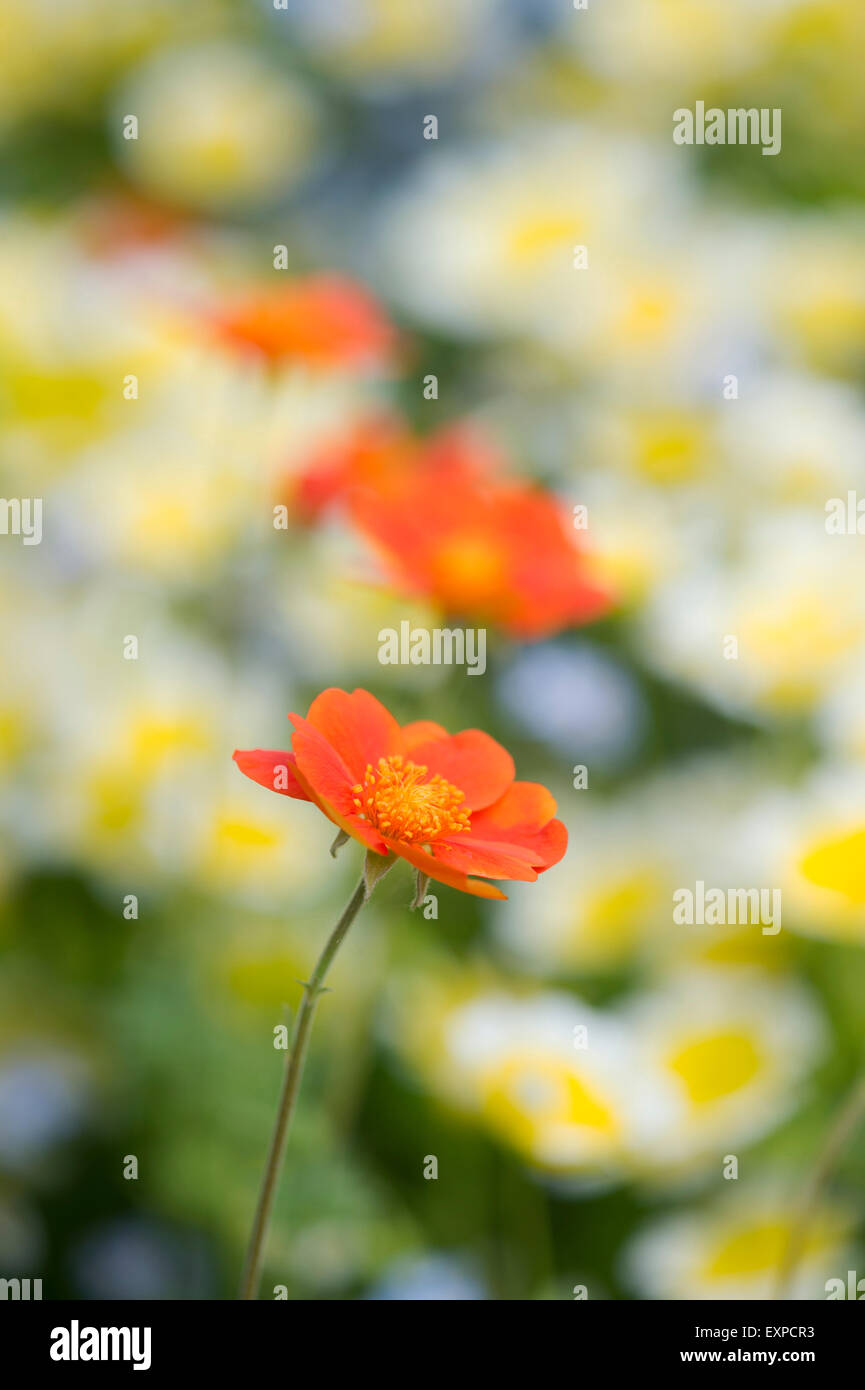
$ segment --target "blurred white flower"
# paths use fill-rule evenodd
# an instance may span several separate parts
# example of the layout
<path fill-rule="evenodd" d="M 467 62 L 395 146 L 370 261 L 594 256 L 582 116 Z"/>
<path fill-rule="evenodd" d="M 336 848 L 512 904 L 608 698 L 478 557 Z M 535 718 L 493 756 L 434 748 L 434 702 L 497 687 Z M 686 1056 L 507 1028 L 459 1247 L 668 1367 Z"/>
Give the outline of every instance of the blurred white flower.
<path fill-rule="evenodd" d="M 274 589 L 274 606 L 293 671 L 319 685 L 365 679 L 386 698 L 385 691 L 394 687 L 422 690 L 428 696 L 447 681 L 452 668 L 445 666 L 381 665 L 381 632 L 386 629 L 399 630 L 401 621 L 408 621 L 411 628 L 433 629 L 445 620 L 435 605 L 422 597 L 405 597 L 384 585 L 370 561 L 367 546 L 338 523 L 306 538 L 302 547 L 283 537 L 286 549 L 291 549 Z M 298 603 L 298 593 L 302 588 L 303 601 Z"/>
<path fill-rule="evenodd" d="M 76 111 L 88 104 L 107 76 L 180 28 L 202 22 L 210 0 L 185 0 L 182 14 L 171 0 L 136 0 L 135 4 L 118 6 L 114 0 L 64 0 L 60 5 L 50 0 L 0 0 L 0 29 L 4 35 L 0 53 L 0 123 L 8 124 L 44 109 Z"/>
<path fill-rule="evenodd" d="M 775 372 L 749 381 L 738 400 L 726 403 L 720 421 L 721 445 L 731 493 L 736 489 L 743 500 L 764 496 L 786 505 L 812 505 L 819 516 L 830 497 L 846 497 L 847 489 L 861 489 L 865 480 L 865 410 L 860 395 L 851 386 L 822 380 L 801 372 Z"/>
<path fill-rule="evenodd" d="M 312 6 L 301 0 L 289 0 L 284 18 L 289 20 L 295 35 L 347 81 L 375 82 L 378 92 L 384 87 L 399 87 L 409 83 L 454 75 L 496 42 L 497 34 L 508 18 L 502 0 L 442 0 L 433 8 L 424 0 L 331 0 L 327 6 Z"/>
<path fill-rule="evenodd" d="M 830 219 L 823 213 L 780 219 L 771 230 L 772 254 L 766 257 L 765 272 L 760 292 L 772 327 L 774 348 L 782 360 L 800 361 L 820 371 L 858 378 L 865 358 L 865 233 L 859 212 L 840 211 Z"/>
<path fill-rule="evenodd" d="M 0 366 L 4 381 L 4 425 L 0 461 L 22 491 L 43 483 L 74 461 L 74 451 L 123 427 L 138 404 L 123 399 L 124 379 L 133 369 L 153 393 L 176 366 L 179 346 L 176 309 L 166 298 L 153 295 L 151 285 L 121 262 L 101 262 L 88 256 L 78 240 L 74 219 L 46 219 L 17 213 L 4 216 L 0 241 Z"/>
<path fill-rule="evenodd" d="M 670 216 L 683 199 L 665 158 L 633 140 L 620 140 L 574 125 L 521 129 L 487 146 L 442 156 L 402 187 L 383 209 L 377 238 L 379 267 L 390 291 L 421 317 L 448 330 L 468 334 L 521 334 L 566 346 L 575 340 L 596 352 L 599 323 L 640 312 L 637 306 L 609 302 L 609 293 L 632 294 L 633 288 L 604 273 L 626 229 L 639 227 L 642 237 L 654 210 L 665 201 Z M 589 246 L 592 272 L 574 269 L 574 247 Z M 647 302 L 643 314 L 653 313 Z"/>
<path fill-rule="evenodd" d="M 170 623 L 158 603 L 120 591 L 113 595 L 89 592 L 68 608 L 55 605 L 54 622 L 27 631 L 33 682 L 42 668 L 54 674 L 41 699 L 39 740 L 26 743 L 16 770 L 21 789 L 3 811 L 28 854 L 91 869 L 110 882 L 125 881 L 135 892 L 144 873 L 152 890 L 180 876 L 203 890 L 267 906 L 283 900 L 289 884 L 295 892 L 306 891 L 316 877 L 316 827 L 297 804 L 262 791 L 240 776 L 230 757 L 236 746 L 289 746 L 287 712 L 293 702 L 289 688 L 249 659 L 237 673 L 219 653 Z M 138 658 L 123 659 L 127 636 L 138 639 Z"/>
<path fill-rule="evenodd" d="M 226 40 L 162 49 L 129 75 L 115 99 L 112 122 L 117 154 L 129 176 L 142 188 L 181 205 L 212 210 L 272 201 L 288 193 L 307 171 L 317 147 L 319 119 L 312 96 L 297 78 L 280 70 L 257 49 Z M 138 138 L 124 138 L 123 121 L 130 115 L 138 118 Z"/>
<path fill-rule="evenodd" d="M 625 1030 L 616 1018 L 594 1010 L 572 995 L 556 992 L 512 992 L 496 985 L 470 984 L 464 976 L 457 991 L 433 982 L 398 1005 L 397 1039 L 433 1089 L 522 1155 L 533 1166 L 550 1174 L 603 1174 L 607 1180 L 621 1172 L 623 1150 L 639 1150 L 647 1133 L 664 1122 L 664 1109 L 649 1105 L 635 1079 L 635 1059 Z"/>
<path fill-rule="evenodd" d="M 718 431 L 721 401 L 720 381 L 714 399 L 673 396 L 662 383 L 652 382 L 652 388 L 642 400 L 620 395 L 592 400 L 587 407 L 581 451 L 591 466 L 599 470 L 619 470 L 638 486 L 659 491 L 693 486 L 716 475 L 719 464 Z"/>
<path fill-rule="evenodd" d="M 657 1218 L 627 1245 L 622 1263 L 624 1275 L 641 1297 L 665 1300 L 765 1300 L 777 1297 L 779 1270 L 792 1235 L 791 1191 L 785 1191 L 778 1182 L 741 1187 L 735 1181 L 724 1195 L 707 1206 Z M 854 1226 L 852 1212 L 822 1199 L 813 1211 L 799 1265 L 787 1296 L 796 1300 L 825 1299 L 828 1279 L 846 1276 L 848 1243 Z"/>
<path fill-rule="evenodd" d="M 532 885 L 511 884 L 508 901 L 500 905 L 495 917 L 495 937 L 520 966 L 535 973 L 569 973 L 616 969 L 641 956 L 671 912 L 672 892 L 676 878 L 659 824 L 634 807 L 631 796 L 599 806 L 591 792 L 572 792 L 573 797 L 593 798 L 582 809 L 558 807 L 569 828 L 569 850 L 554 875 L 543 875 Z"/>
<path fill-rule="evenodd" d="M 819 767 L 797 787 L 767 797 L 744 823 L 743 832 L 766 867 L 766 874 L 781 888 L 785 926 L 817 937 L 862 943 L 865 939 L 865 772 L 860 764 L 828 763 Z"/>
<path fill-rule="evenodd" d="M 760 718 L 797 716 L 808 713 L 858 661 L 865 635 L 865 564 L 855 536 L 827 534 L 823 507 L 807 512 L 787 512 L 752 518 L 733 554 L 725 557 L 718 548 L 685 577 L 676 579 L 658 593 L 640 624 L 640 651 L 652 667 L 695 688 L 708 700 L 728 711 Z"/>
<path fill-rule="evenodd" d="M 176 360 L 170 379 L 147 400 L 129 403 L 125 427 L 78 454 L 76 471 L 57 485 L 49 499 L 55 531 L 88 568 L 147 574 L 169 586 L 203 588 L 242 553 L 288 555 L 292 540 L 274 524 L 293 470 L 305 461 L 311 448 L 370 409 L 376 391 L 347 376 L 297 368 L 269 379 L 258 363 L 242 362 L 200 346 L 190 345 Z"/>
<path fill-rule="evenodd" d="M 763 934 L 759 924 L 679 925 L 673 919 L 675 891 L 700 881 L 718 889 L 777 884 L 770 860 L 761 861 L 749 818 L 766 796 L 768 770 L 754 759 L 727 755 L 701 756 L 632 784 L 611 797 L 575 790 L 560 799 L 558 814 L 569 827 L 569 851 L 554 874 L 542 875 L 534 885 L 511 884 L 508 900 L 497 908 L 494 924 L 495 940 L 524 970 L 547 975 L 590 973 L 637 965 L 661 973 L 685 961 L 716 966 L 755 964 L 778 970 L 788 963 L 782 936 Z"/>
<path fill-rule="evenodd" d="M 730 79 L 758 65 L 767 58 L 785 12 L 808 4 L 808 0 L 763 0 L 757 9 L 747 0 L 617 0 L 612 4 L 601 3 L 587 16 L 568 16 L 567 32 L 581 55 L 605 77 L 636 82 L 659 81 L 671 84 L 681 96 L 687 96 L 702 82 Z"/>
<path fill-rule="evenodd" d="M 183 877 L 216 897 L 274 909 L 284 905 L 287 897 L 298 903 L 318 893 L 330 835 L 304 807 L 243 780 L 230 760 L 220 774 L 215 770 L 205 793 L 187 802 L 188 825 L 184 841 Z M 178 794 L 165 787 L 163 797 L 177 804 Z M 253 745 L 258 741 L 251 727 L 244 741 Z M 282 744 L 290 744 L 287 732 Z"/>
<path fill-rule="evenodd" d="M 585 507 L 589 525 L 581 535 L 600 583 L 607 585 L 617 605 L 626 609 L 640 608 L 658 588 L 692 565 L 696 556 L 702 554 L 713 527 L 704 505 L 639 483 L 622 474 L 600 470 L 586 473 L 573 493 L 576 502 Z"/>
<path fill-rule="evenodd" d="M 623 1014 L 636 1054 L 640 1059 L 638 1084 L 648 1103 L 662 1109 L 667 1121 L 630 1156 L 636 1166 L 665 1177 L 713 1162 L 720 1165 L 724 1156 L 771 1130 L 801 1102 L 803 1080 L 816 1065 L 825 1044 L 824 1027 L 807 992 L 793 982 L 774 979 L 759 971 L 685 970 L 625 1006 Z"/>

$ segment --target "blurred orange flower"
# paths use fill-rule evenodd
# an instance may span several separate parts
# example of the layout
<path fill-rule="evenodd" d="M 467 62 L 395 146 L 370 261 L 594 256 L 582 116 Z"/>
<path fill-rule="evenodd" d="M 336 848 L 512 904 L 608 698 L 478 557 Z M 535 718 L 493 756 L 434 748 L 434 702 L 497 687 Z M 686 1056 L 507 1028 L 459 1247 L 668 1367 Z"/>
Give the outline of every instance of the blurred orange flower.
<path fill-rule="evenodd" d="M 505 895 L 487 879 L 531 881 L 562 858 L 567 846 L 567 830 L 555 817 L 556 804 L 550 792 L 541 784 L 514 781 L 514 762 L 507 750 L 480 729 L 450 735 L 437 723 L 421 721 L 402 726 L 374 696 L 361 688 L 350 693 L 332 687 L 315 698 L 306 718 L 293 714 L 292 751 L 236 750 L 233 757 L 244 774 L 267 788 L 316 804 L 339 829 L 379 855 L 404 858 L 422 874 L 475 896 L 504 899 Z"/>
<path fill-rule="evenodd" d="M 351 521 L 374 548 L 390 581 L 401 589 L 437 600 L 449 614 L 491 622 L 520 639 L 536 639 L 600 616 L 610 604 L 609 596 L 592 575 L 589 562 L 577 546 L 563 509 L 556 498 L 540 486 L 525 479 L 497 476 L 487 466 L 480 466 L 466 447 L 443 452 L 440 440 L 421 445 L 415 466 L 387 479 L 387 486 L 356 486 L 347 498 Z"/>
<path fill-rule="evenodd" d="M 360 421 L 353 429 L 323 443 L 311 454 L 300 471 L 284 480 L 283 495 L 299 522 L 316 522 L 327 507 L 336 502 L 347 503 L 356 490 L 371 489 L 378 498 L 401 490 L 408 476 L 420 475 L 431 485 L 446 486 L 462 478 L 490 476 L 502 466 L 502 460 L 476 429 L 461 423 L 449 426 L 424 439 L 418 439 L 397 420 L 386 415 Z"/>
<path fill-rule="evenodd" d="M 372 295 L 363 286 L 342 275 L 317 274 L 291 281 L 276 289 L 258 290 L 211 314 L 210 320 L 218 335 L 238 349 L 260 354 L 272 362 L 296 360 L 318 368 L 377 366 L 387 358 L 395 346 L 396 332 Z"/>
<path fill-rule="evenodd" d="M 477 429 L 464 424 L 451 425 L 426 438 L 417 438 L 400 424 L 386 418 L 365 422 L 347 435 L 320 448 L 298 474 L 284 484 L 282 495 L 300 521 L 314 521 L 335 500 L 342 503 L 351 521 L 376 552 L 389 581 L 402 591 L 431 598 L 454 616 L 492 622 L 517 638 L 529 640 L 551 635 L 565 627 L 594 620 L 608 610 L 613 598 L 593 573 L 592 563 L 578 548 L 567 515 L 556 497 L 534 482 L 504 473 L 504 461 Z"/>

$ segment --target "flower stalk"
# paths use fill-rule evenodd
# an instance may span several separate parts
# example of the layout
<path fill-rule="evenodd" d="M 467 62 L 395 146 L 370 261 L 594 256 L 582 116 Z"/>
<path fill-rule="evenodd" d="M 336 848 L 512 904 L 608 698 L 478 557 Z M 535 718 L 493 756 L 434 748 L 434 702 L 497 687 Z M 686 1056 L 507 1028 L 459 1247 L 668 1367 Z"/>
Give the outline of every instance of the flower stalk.
<path fill-rule="evenodd" d="M 324 983 L 337 952 L 360 909 L 368 899 L 377 881 L 391 867 L 392 861 L 369 853 L 364 874 L 326 943 L 308 981 L 303 981 L 303 992 L 286 1061 L 283 1083 L 248 1246 L 239 1293 L 240 1300 L 257 1299 L 266 1241 L 276 1193 L 284 1159 L 291 1122 L 299 1092 L 315 1012 L 320 995 L 325 992 Z M 369 859 L 382 862 L 370 865 Z"/>
<path fill-rule="evenodd" d="M 779 1266 L 775 1296 L 779 1300 L 788 1297 L 799 1263 L 806 1246 L 812 1217 L 822 1192 L 849 1140 L 865 1119 L 865 1073 L 858 1078 L 836 1116 L 793 1210 L 793 1217 L 787 1243 Z"/>

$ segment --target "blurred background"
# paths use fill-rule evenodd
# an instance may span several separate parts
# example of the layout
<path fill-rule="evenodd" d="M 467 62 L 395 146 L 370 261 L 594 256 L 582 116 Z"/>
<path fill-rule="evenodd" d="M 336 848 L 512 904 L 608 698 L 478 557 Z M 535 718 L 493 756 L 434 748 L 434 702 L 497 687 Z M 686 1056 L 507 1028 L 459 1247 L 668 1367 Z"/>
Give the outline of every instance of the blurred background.
<path fill-rule="evenodd" d="M 360 871 L 357 845 L 329 859 L 330 826 L 307 805 L 266 795 L 231 764 L 234 747 L 286 747 L 287 717 L 329 684 L 372 689 L 401 718 L 485 728 L 514 752 L 519 776 L 551 786 L 572 837 L 564 864 L 492 905 L 439 888 L 437 918 L 407 911 L 413 885 L 402 867 L 385 880 L 345 946 L 319 1014 L 263 1281 L 304 1299 L 531 1299 L 769 1297 L 799 1188 L 865 1059 L 865 541 L 826 530 L 826 502 L 862 488 L 865 471 L 862 0 L 592 0 L 583 12 L 563 0 L 257 0 L 0 0 L 0 495 L 44 499 L 41 544 L 0 534 L 0 1276 L 43 1277 L 45 1298 L 232 1298 L 274 1113 L 282 1059 L 272 1040 Z M 490 627 L 486 673 L 379 665 L 380 628 L 443 620 L 434 594 L 405 595 L 382 581 L 366 545 L 339 508 L 277 528 L 273 510 L 334 439 L 384 415 L 419 437 L 468 425 L 519 475 L 588 510 L 582 550 L 612 597 L 600 619 L 525 642 Z M 865 1264 L 862 1142 L 850 1144 L 815 1208 L 792 1292 L 808 1299 Z M 783 109 L 783 151 L 673 145 L 673 110 L 705 105 Z M 781 889 L 783 930 L 674 925 L 672 892 L 696 885 Z M 262 344 L 268 296 L 335 276 L 363 351 L 341 320 L 323 344 L 295 304 L 292 344 Z M 574 245 L 588 247 L 589 269 L 573 269 Z"/>

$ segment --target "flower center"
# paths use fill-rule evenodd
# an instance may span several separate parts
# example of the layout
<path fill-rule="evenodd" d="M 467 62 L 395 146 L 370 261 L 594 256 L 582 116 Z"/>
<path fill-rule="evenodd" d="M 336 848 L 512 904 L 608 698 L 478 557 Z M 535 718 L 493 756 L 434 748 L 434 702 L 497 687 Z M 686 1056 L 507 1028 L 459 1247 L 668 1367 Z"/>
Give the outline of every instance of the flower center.
<path fill-rule="evenodd" d="M 360 814 L 386 838 L 409 843 L 426 843 L 434 841 L 447 833 L 467 833 L 470 829 L 470 812 L 460 809 L 466 795 L 438 774 L 428 778 L 428 768 L 403 759 L 399 754 L 380 758 L 375 768 L 368 763 L 363 782 L 352 787 L 354 804 Z"/>
<path fill-rule="evenodd" d="M 468 605 L 483 605 L 494 601 L 501 592 L 505 579 L 501 545 L 484 537 L 467 532 L 461 532 L 441 542 L 432 558 L 433 577 L 440 594 L 460 612 Z"/>

